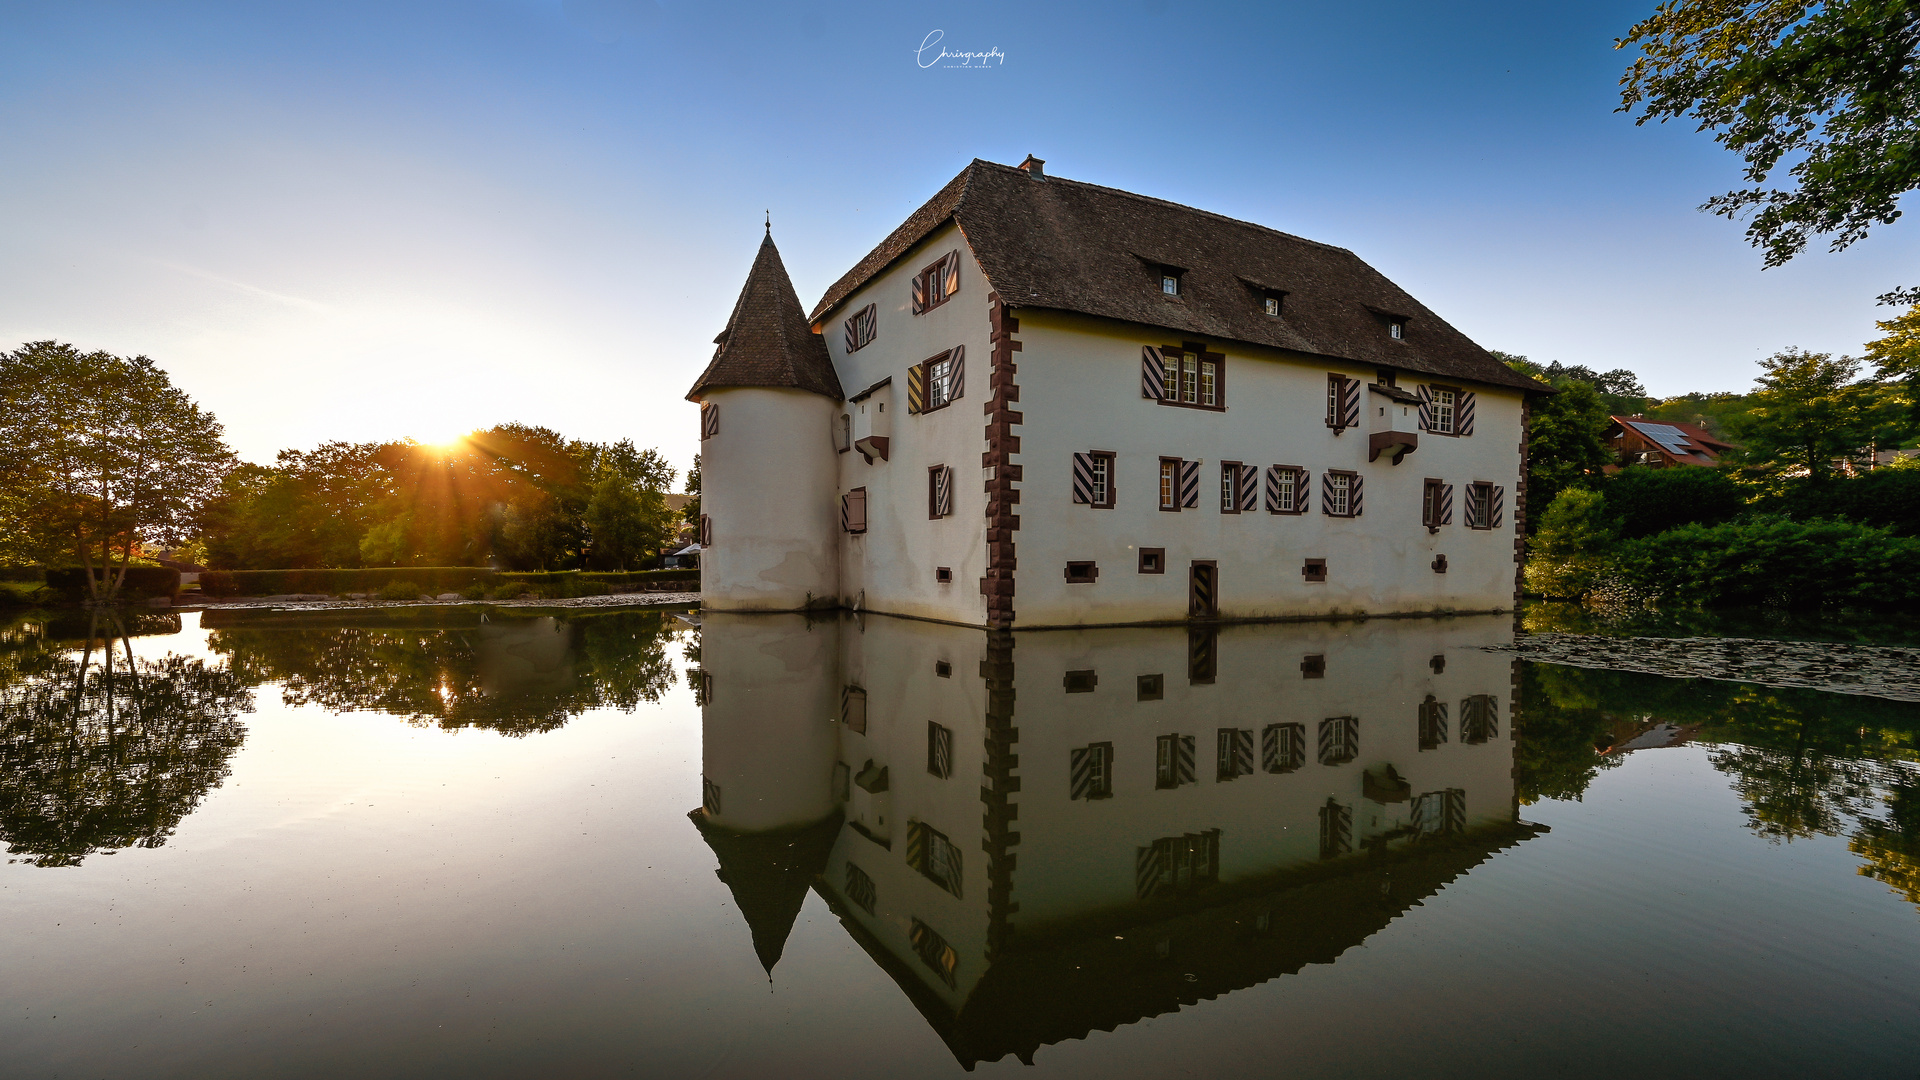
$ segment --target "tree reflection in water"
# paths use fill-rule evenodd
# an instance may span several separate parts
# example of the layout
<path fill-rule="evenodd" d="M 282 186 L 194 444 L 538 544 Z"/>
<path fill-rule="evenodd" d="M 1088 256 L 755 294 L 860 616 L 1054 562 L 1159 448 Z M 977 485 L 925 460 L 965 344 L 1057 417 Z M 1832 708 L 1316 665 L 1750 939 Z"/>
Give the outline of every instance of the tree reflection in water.
<path fill-rule="evenodd" d="M 650 611 L 607 613 L 567 619 L 433 612 L 423 616 L 354 614 L 355 624 L 313 618 L 209 612 L 202 624 L 214 628 L 209 641 L 251 685 L 277 681 L 288 705 L 317 705 L 333 711 L 378 711 L 449 730 L 475 726 L 515 737 L 553 730 L 585 711 L 602 708 L 635 709 L 640 703 L 657 701 L 674 683 L 674 671 L 666 653 L 668 615 Z"/>
<path fill-rule="evenodd" d="M 1713 680 L 1690 680 L 1528 663 L 1523 671 L 1528 723 L 1517 757 L 1522 798 L 1577 798 L 1598 771 L 1619 760 L 1604 754 L 1627 736 L 1658 721 L 1694 729 L 1691 739 L 1707 745 L 1709 762 L 1731 778 L 1752 830 L 1775 844 L 1818 835 L 1848 837 L 1850 848 L 1866 861 L 1858 872 L 1886 883 L 1912 903 L 1920 904 L 1920 717 L 1912 705 L 1862 697 Z"/>
<path fill-rule="evenodd" d="M 136 660 L 129 638 L 140 631 L 179 631 L 177 616 L 94 617 L 78 650 L 55 644 L 59 627 L 27 622 L 0 634 L 0 833 L 10 854 L 38 866 L 75 866 L 93 852 L 163 845 L 182 819 L 229 774 L 229 760 L 247 734 L 238 716 L 252 708 L 251 689 L 225 666 L 173 655 L 157 660 Z"/>

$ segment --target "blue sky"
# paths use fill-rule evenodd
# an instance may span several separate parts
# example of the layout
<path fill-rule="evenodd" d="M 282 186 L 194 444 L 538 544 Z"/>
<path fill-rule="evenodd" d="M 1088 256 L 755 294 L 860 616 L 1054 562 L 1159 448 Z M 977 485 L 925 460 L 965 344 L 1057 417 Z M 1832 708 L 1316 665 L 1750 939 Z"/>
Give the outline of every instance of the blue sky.
<path fill-rule="evenodd" d="M 1701 200 L 1739 184 L 1738 160 L 1684 125 L 1638 128 L 1612 108 L 1626 56 L 1611 45 L 1652 3 L 1186 5 L 1154 0 L 1108 4 L 697 5 L 668 0 L 468 0 L 464 3 L 110 4 L 8 0 L 0 17 L 0 347 L 47 337 L 155 359 L 226 423 L 235 448 L 254 461 L 329 439 L 432 438 L 508 419 L 659 447 L 683 467 L 695 450 L 695 411 L 681 397 L 706 361 L 758 243 L 764 209 L 805 304 L 971 159 L 1046 158 L 1049 172 L 1175 200 L 1351 248 L 1486 347 L 1637 373 L 1655 393 L 1748 388 L 1757 359 L 1789 345 L 1856 354 L 1881 317 L 1872 297 L 1895 285 L 1920 285 L 1912 227 L 1898 223 L 1838 256 L 1819 250 L 1765 273 L 1739 226 L 1695 211 Z M 1001 53 L 988 67 L 921 66 L 914 50 L 937 29 L 947 50 Z"/>

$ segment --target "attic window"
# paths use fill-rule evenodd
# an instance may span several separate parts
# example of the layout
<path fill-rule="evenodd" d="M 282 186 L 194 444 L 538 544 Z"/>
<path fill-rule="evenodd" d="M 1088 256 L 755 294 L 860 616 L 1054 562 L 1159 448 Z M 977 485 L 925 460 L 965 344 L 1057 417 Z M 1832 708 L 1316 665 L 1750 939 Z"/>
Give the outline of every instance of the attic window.
<path fill-rule="evenodd" d="M 1270 317 L 1279 317 L 1282 312 L 1282 299 L 1284 294 L 1273 291 L 1268 291 L 1263 294 L 1263 313 Z"/>
<path fill-rule="evenodd" d="M 1177 296 L 1181 294 L 1181 284 L 1184 271 L 1177 268 L 1162 266 L 1159 271 L 1161 286 L 1163 294 L 1171 296 Z"/>
<path fill-rule="evenodd" d="M 1397 320 L 1388 321 L 1388 331 L 1389 335 L 1392 339 L 1399 340 L 1404 338 L 1404 322 Z"/>

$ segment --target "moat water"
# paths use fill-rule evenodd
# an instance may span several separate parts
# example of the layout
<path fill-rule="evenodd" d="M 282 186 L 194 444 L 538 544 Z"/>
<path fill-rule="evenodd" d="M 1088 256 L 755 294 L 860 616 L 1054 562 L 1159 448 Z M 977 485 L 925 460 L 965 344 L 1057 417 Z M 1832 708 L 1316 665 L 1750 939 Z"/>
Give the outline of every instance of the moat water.
<path fill-rule="evenodd" d="M 888 618 L 692 617 L 635 609 L 554 614 L 371 610 L 293 615 L 259 611 L 15 619 L 0 639 L 0 1073 L 8 1077 L 898 1077 L 1029 1070 L 1060 1076 L 1920 1075 L 1920 705 L 1844 671 L 1845 690 L 1607 669 L 1608 650 L 1577 649 L 1580 667 L 1515 658 L 1510 620 L 1489 618 L 1000 635 Z M 1692 625 L 1610 630 L 1676 640 L 1707 632 Z"/>

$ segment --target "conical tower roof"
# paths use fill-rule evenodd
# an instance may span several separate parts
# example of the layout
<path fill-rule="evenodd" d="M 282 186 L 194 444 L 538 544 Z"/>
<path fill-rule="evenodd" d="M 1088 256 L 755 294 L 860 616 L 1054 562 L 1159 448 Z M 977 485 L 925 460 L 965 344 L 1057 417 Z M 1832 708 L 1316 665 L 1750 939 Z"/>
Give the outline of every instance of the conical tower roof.
<path fill-rule="evenodd" d="M 689 815 L 719 860 L 718 875 L 728 886 L 750 930 L 756 954 L 769 975 L 783 953 L 785 943 L 814 879 L 824 871 L 842 820 L 837 812 L 824 820 L 802 828 L 752 834 L 735 832 L 707 821 L 704 810 L 695 810 Z"/>
<path fill-rule="evenodd" d="M 712 360 L 687 396 L 697 401 L 709 391 L 728 387 L 767 387 L 792 388 L 823 394 L 836 401 L 844 397 L 823 338 L 813 332 L 769 231 L 763 241 L 725 329 L 716 340 L 718 346 Z"/>

